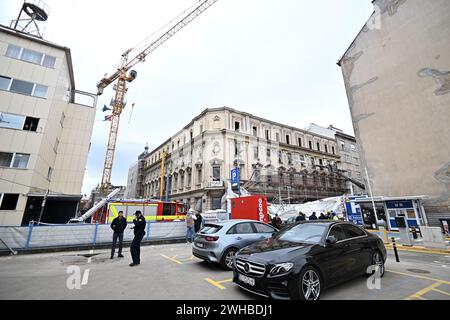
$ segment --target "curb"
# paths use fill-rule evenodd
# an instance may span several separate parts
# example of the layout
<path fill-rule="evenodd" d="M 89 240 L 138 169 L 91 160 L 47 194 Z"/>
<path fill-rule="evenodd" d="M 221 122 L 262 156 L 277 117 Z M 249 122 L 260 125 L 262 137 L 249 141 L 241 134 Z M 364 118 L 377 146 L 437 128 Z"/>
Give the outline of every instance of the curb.
<path fill-rule="evenodd" d="M 397 249 L 401 251 L 407 251 L 424 253 L 433 254 L 439 254 L 450 255 L 450 249 L 429 249 L 422 247 L 408 247 L 401 245 L 396 245 Z M 393 245 L 391 244 L 385 244 L 386 249 L 392 249 L 393 251 Z"/>
<path fill-rule="evenodd" d="M 51 253 L 72 251 L 81 251 L 101 249 L 111 249 L 111 243 L 104 243 L 93 246 L 94 245 L 85 245 L 57 247 L 37 248 L 30 248 L 29 250 L 19 249 L 14 249 L 17 253 L 17 255 L 25 255 L 32 254 Z M 174 238 L 170 239 L 160 239 L 145 241 L 141 241 L 141 246 L 162 245 L 167 244 L 182 243 L 186 242 L 185 238 Z M 10 251 L 0 251 L 0 256 L 9 256 L 11 255 Z M 127 248 L 131 246 L 131 241 L 124 242 L 123 243 L 123 248 Z"/>

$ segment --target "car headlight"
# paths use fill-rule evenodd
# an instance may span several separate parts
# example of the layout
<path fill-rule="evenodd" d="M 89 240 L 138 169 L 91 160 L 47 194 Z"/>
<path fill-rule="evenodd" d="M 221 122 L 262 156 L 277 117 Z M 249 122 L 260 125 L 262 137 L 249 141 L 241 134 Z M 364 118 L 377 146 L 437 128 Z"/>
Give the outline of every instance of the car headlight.
<path fill-rule="evenodd" d="M 282 264 L 278 264 L 274 266 L 271 270 L 269 274 L 269 276 L 279 276 L 287 273 L 293 268 L 294 264 L 292 263 L 284 263 Z"/>

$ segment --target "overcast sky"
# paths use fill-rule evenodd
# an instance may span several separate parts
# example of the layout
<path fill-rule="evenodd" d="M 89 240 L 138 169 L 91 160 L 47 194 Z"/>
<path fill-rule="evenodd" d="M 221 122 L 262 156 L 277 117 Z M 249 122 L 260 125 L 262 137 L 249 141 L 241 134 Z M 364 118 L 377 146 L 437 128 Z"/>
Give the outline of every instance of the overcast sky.
<path fill-rule="evenodd" d="M 201 16 L 150 55 L 145 62 L 136 66 L 138 77 L 128 90 L 128 106 L 122 115 L 112 179 L 114 185 L 126 185 L 128 169 L 148 142 L 151 149 L 158 146 L 206 108 L 227 106 L 302 129 L 311 123 L 327 126 L 331 124 L 353 135 L 353 130 L 340 68 L 336 64 L 374 10 L 370 0 L 220 0 Z M 96 93 L 96 83 L 119 62 L 122 53 L 142 41 L 194 3 L 192 0 L 44 0 L 50 6 L 50 17 L 45 26 L 45 39 L 71 48 L 77 89 Z M 105 114 L 100 109 L 111 100 L 112 88 L 108 88 L 100 98 L 82 193 L 87 194 L 100 181 L 109 127 L 109 123 L 102 121 Z M 9 26 L 11 20 L 17 17 L 23 0 L 0 0 L 0 23 Z M 130 107 L 132 102 L 136 103 L 130 123 Z"/>

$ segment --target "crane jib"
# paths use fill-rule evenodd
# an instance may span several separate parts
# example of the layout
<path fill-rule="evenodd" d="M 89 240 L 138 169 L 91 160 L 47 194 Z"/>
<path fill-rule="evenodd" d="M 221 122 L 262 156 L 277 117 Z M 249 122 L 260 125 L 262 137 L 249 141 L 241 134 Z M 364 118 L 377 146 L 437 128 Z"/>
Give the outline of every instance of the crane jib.
<path fill-rule="evenodd" d="M 111 75 L 103 78 L 97 85 L 98 90 L 98 94 L 101 95 L 103 91 L 103 89 L 110 85 L 113 82 L 118 79 L 121 74 L 128 71 L 135 65 L 145 59 L 145 57 L 155 50 L 187 25 L 194 20 L 218 0 L 205 0 L 180 21 L 155 41 L 148 45 L 146 48 L 118 70 Z M 127 56 L 131 50 L 127 50 L 123 57 L 126 62 Z"/>

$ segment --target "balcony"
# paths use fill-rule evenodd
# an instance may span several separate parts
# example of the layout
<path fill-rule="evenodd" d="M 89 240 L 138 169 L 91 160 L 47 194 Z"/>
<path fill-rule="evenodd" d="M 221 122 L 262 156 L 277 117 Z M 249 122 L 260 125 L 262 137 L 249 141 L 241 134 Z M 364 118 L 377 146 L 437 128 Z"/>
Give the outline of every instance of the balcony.
<path fill-rule="evenodd" d="M 224 189 L 224 181 L 220 180 L 213 180 L 208 183 L 205 189 L 208 190 L 220 190 Z"/>

